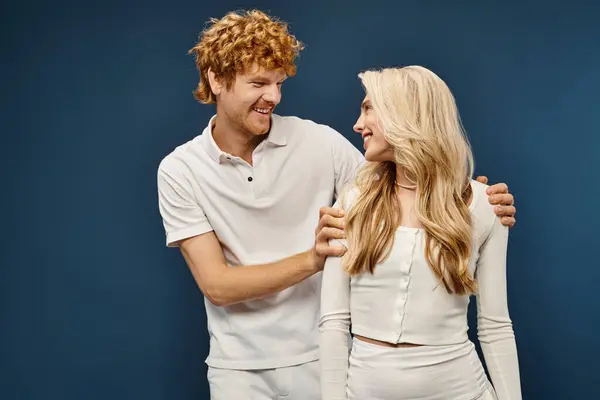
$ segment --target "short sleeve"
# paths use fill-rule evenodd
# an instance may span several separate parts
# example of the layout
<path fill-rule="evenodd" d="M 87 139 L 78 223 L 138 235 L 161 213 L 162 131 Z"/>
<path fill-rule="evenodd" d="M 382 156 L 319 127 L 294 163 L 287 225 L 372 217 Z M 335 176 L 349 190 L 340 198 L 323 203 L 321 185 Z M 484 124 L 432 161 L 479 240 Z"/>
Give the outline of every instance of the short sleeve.
<path fill-rule="evenodd" d="M 181 240 L 202 234 L 213 230 L 202 208 L 197 201 L 194 195 L 190 180 L 182 174 L 177 166 L 165 159 L 160 164 L 157 175 L 157 181 L 159 209 L 161 215 L 166 236 L 166 245 L 169 247 L 177 247 L 177 242 Z"/>

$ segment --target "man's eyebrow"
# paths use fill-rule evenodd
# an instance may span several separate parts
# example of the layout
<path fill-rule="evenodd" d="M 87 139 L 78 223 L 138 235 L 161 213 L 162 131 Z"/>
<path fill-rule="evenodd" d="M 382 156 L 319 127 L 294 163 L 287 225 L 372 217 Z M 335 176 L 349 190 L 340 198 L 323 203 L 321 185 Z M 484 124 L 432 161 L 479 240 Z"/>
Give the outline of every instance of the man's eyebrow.
<path fill-rule="evenodd" d="M 252 76 L 247 77 L 248 81 L 268 81 L 268 80 L 265 76 L 259 75 L 252 75 Z"/>
<path fill-rule="evenodd" d="M 267 77 L 259 74 L 260 75 L 252 75 L 247 78 L 248 81 L 269 82 L 272 80 Z M 276 81 L 279 83 L 281 83 L 286 80 L 287 80 L 287 76 L 283 78 Z"/>

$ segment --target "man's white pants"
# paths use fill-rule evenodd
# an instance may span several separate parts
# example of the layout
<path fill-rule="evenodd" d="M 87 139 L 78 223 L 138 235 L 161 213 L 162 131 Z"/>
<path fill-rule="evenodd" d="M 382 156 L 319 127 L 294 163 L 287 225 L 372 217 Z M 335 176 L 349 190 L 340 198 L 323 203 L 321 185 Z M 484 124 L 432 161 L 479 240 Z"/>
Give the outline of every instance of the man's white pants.
<path fill-rule="evenodd" d="M 236 370 L 215 368 L 209 367 L 207 376 L 210 388 L 211 400 L 321 400 L 319 361 L 313 361 L 308 363 L 294 366 L 262 370 Z"/>

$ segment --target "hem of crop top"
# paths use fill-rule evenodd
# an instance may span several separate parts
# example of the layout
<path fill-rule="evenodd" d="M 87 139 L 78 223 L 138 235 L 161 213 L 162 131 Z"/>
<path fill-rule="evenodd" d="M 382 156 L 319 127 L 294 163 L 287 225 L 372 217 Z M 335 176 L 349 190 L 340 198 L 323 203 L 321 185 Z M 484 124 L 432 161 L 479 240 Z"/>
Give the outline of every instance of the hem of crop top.
<path fill-rule="evenodd" d="M 408 343 L 422 345 L 451 345 L 464 343 L 469 340 L 468 334 L 466 332 L 455 336 L 440 338 L 442 339 L 434 339 L 422 334 L 415 336 L 403 334 L 399 334 L 381 333 L 381 332 L 353 324 L 351 330 L 353 335 L 359 335 L 371 339 L 394 344 L 403 343 Z"/>
<path fill-rule="evenodd" d="M 287 357 L 273 358 L 258 360 L 240 360 L 222 359 L 209 356 L 205 362 L 209 367 L 238 370 L 252 370 L 269 369 L 294 366 L 299 365 L 318 360 L 320 355 L 320 351 L 317 347 L 317 349 L 298 355 Z"/>

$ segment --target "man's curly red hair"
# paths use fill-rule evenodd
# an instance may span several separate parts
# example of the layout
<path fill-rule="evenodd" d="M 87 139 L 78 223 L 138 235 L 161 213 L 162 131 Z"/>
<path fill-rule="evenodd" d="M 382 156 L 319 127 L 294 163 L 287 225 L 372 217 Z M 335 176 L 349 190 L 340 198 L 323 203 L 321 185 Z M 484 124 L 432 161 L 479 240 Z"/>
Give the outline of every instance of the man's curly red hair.
<path fill-rule="evenodd" d="M 195 55 L 196 65 L 200 75 L 200 81 L 194 93 L 194 97 L 203 104 L 216 103 L 216 97 L 211 90 L 208 80 L 208 72 L 209 68 L 214 72 L 217 79 L 223 79 L 227 87 L 231 87 L 237 73 L 245 73 L 247 68 L 255 64 L 269 70 L 283 70 L 287 76 L 294 76 L 296 72 L 295 59 L 305 46 L 288 32 L 287 24 L 258 10 L 253 10 L 244 12 L 231 12 L 220 19 L 211 19 L 208 26 L 201 34 L 198 42 L 188 53 Z"/>

